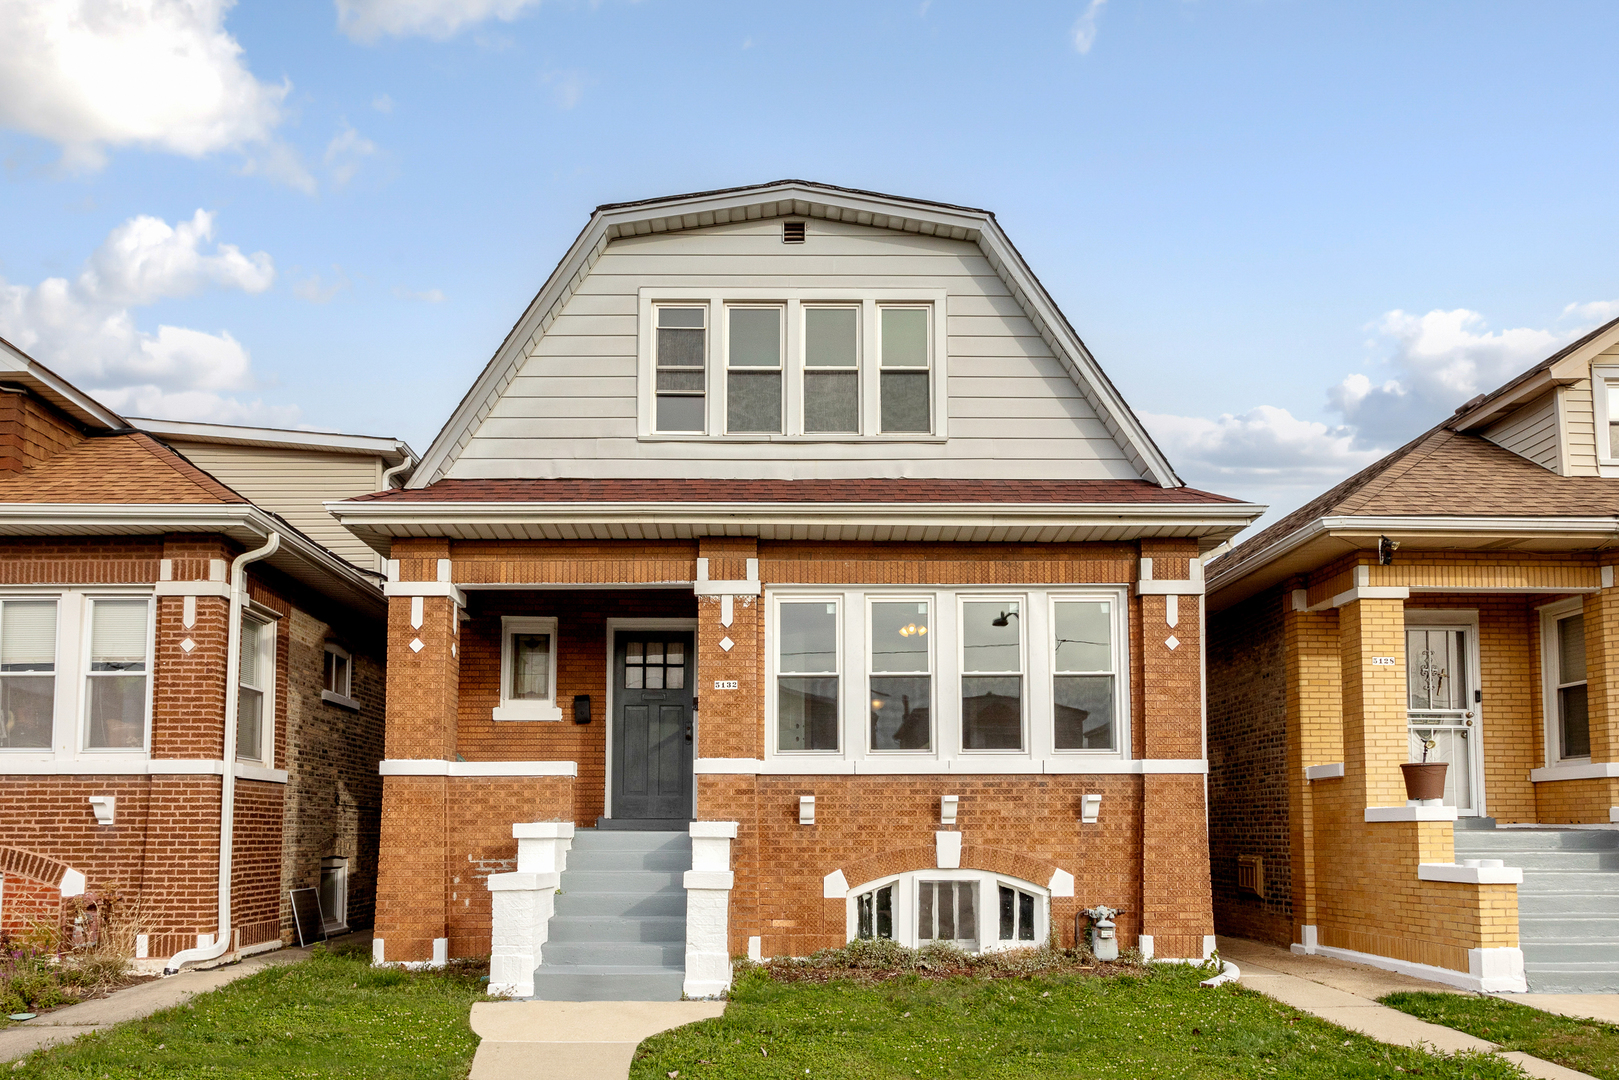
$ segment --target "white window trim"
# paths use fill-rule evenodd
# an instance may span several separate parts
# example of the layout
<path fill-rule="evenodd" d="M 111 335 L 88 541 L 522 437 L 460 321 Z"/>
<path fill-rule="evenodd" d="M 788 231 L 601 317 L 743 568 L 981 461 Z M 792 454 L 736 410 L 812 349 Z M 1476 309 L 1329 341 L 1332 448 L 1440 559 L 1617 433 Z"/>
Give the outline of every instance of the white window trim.
<path fill-rule="evenodd" d="M 53 689 L 50 745 L 46 747 L 16 747 L 0 746 L 0 760 L 14 760 L 20 755 L 40 756 L 54 754 L 63 722 L 62 712 L 63 682 L 63 606 L 61 594 L 56 592 L 42 593 L 31 591 L 18 593 L 6 592 L 0 593 L 0 602 L 50 602 L 56 604 L 56 637 L 53 643 L 53 665 L 52 669 Z M 78 671 L 68 673 L 73 677 L 78 678 Z"/>
<path fill-rule="evenodd" d="M 976 910 L 978 925 L 978 953 L 1038 947 L 1048 941 L 1050 928 L 1050 891 L 1033 883 L 995 872 L 969 869 L 920 869 L 873 879 L 848 890 L 846 898 L 846 941 L 855 941 L 858 933 L 858 899 L 861 895 L 889 885 L 895 886 L 893 902 L 894 942 L 914 948 L 922 944 L 917 934 L 918 897 L 922 881 L 972 881 L 978 884 Z M 1002 941 L 999 937 L 998 888 L 1003 884 L 1036 897 L 1034 939 Z"/>
<path fill-rule="evenodd" d="M 862 654 L 864 692 L 861 698 L 863 743 L 865 753 L 874 757 L 934 757 L 939 744 L 938 715 L 939 682 L 936 643 L 938 639 L 936 628 L 938 608 L 936 596 L 930 593 L 896 594 L 867 593 L 864 598 L 865 621 Z M 929 748 L 921 750 L 890 749 L 878 750 L 871 747 L 870 698 L 870 680 L 878 676 L 871 660 L 871 647 L 874 638 L 873 609 L 877 603 L 924 603 L 928 605 L 929 632 L 927 636 L 928 672 L 930 683 Z M 917 673 L 898 673 L 889 677 L 915 677 Z"/>
<path fill-rule="evenodd" d="M 502 618 L 500 704 L 493 709 L 492 719 L 496 721 L 545 722 L 560 722 L 563 718 L 562 711 L 557 702 L 557 676 L 559 651 L 558 620 L 553 617 L 521 617 L 507 616 Z M 551 640 L 548 680 L 549 700 L 509 700 L 507 696 L 511 683 L 513 652 L 511 643 L 513 634 L 548 633 Z"/>
<path fill-rule="evenodd" d="M 1607 382 L 1619 383 L 1619 366 L 1595 366 L 1591 368 L 1591 390 L 1595 432 L 1595 442 L 1600 476 L 1619 477 L 1619 456 L 1609 444 L 1609 422 L 1619 422 L 1619 418 L 1610 418 L 1608 407 Z"/>
<path fill-rule="evenodd" d="M 638 290 L 638 336 L 637 357 L 638 439 L 644 441 L 765 442 L 858 442 L 941 443 L 948 440 L 947 359 L 948 293 L 937 289 L 736 288 L 720 290 L 643 287 Z M 727 336 L 726 305 L 773 305 L 785 308 L 785 345 L 783 354 L 784 434 L 726 433 L 725 344 L 713 335 Z M 859 307 L 859 381 L 861 433 L 808 434 L 803 431 L 803 389 L 804 357 L 802 308 L 806 304 Z M 707 426 L 703 433 L 658 432 L 655 428 L 655 306 L 707 306 L 706 350 Z M 879 407 L 880 305 L 930 307 L 930 385 L 931 433 L 881 434 Z"/>
<path fill-rule="evenodd" d="M 1056 757 L 1093 757 L 1112 759 L 1127 754 L 1131 736 L 1128 652 L 1128 599 L 1123 591 L 1100 590 L 1054 591 L 1048 594 L 1047 625 L 1049 629 L 1045 636 L 1047 646 L 1048 682 L 1052 705 L 1048 749 Z M 1113 722 L 1115 746 L 1111 749 L 1058 749 L 1055 744 L 1055 681 L 1058 676 L 1056 661 L 1056 608 L 1058 604 L 1073 602 L 1109 602 L 1114 713 Z"/>
<path fill-rule="evenodd" d="M 1080 586 L 970 586 L 938 587 L 850 585 L 837 590 L 811 585 L 769 586 L 765 592 L 766 720 L 767 736 L 763 770 L 807 768 L 819 773 L 934 774 L 1141 772 L 1131 753 L 1131 700 L 1129 638 L 1129 587 L 1120 584 Z M 1024 632 L 1024 705 L 1026 740 L 1024 751 L 961 751 L 959 630 L 962 599 L 1019 599 L 1029 624 Z M 930 600 L 933 677 L 932 751 L 871 751 L 869 733 L 869 603 L 890 600 Z M 778 751 L 777 746 L 777 641 L 781 601 L 840 601 L 840 751 Z M 1070 599 L 1110 601 L 1114 618 L 1117 740 L 1115 750 L 1055 751 L 1053 661 L 1051 602 Z M 1030 647 L 1036 641 L 1047 641 L 1047 647 Z"/>
<path fill-rule="evenodd" d="M 324 653 L 336 655 L 346 660 L 347 685 L 341 693 L 323 688 L 320 693 L 322 701 L 355 711 L 360 711 L 360 703 L 352 696 L 354 668 L 354 662 L 352 654 L 336 642 L 325 642 Z M 323 654 L 323 666 L 326 658 Z M 324 665 L 322 679 L 324 683 Z"/>
<path fill-rule="evenodd" d="M 1021 593 L 956 593 L 956 673 L 954 696 L 958 717 L 957 734 L 954 749 L 963 757 L 991 756 L 996 757 L 1029 757 L 1034 744 L 1031 736 L 1032 686 L 1029 643 L 1032 636 L 1029 625 L 1033 617 L 1029 597 Z M 1020 730 L 1021 746 L 1017 749 L 969 749 L 965 747 L 965 724 L 961 707 L 964 690 L 963 679 L 970 677 L 1011 677 L 1012 672 L 969 672 L 964 653 L 965 643 L 959 629 L 965 625 L 964 610 L 968 603 L 1017 605 L 1020 664 L 1016 677 L 1020 680 Z"/>
<path fill-rule="evenodd" d="M 843 757 L 851 742 L 847 729 L 850 712 L 849 642 L 845 624 L 849 603 L 845 593 L 811 591 L 803 593 L 783 593 L 769 599 L 766 639 L 767 656 L 765 693 L 768 730 L 767 744 L 773 756 L 800 759 L 808 758 L 835 759 Z M 836 619 L 837 640 L 834 653 L 839 659 L 839 669 L 836 673 L 839 683 L 838 748 L 830 750 L 783 750 L 779 748 L 778 704 L 779 654 L 778 650 L 780 607 L 783 602 L 802 603 L 829 603 L 837 606 Z M 863 696 L 866 687 L 860 686 Z"/>
<path fill-rule="evenodd" d="M 341 856 L 328 856 L 321 859 L 321 874 L 323 878 L 327 869 L 339 870 L 339 878 L 342 884 L 341 894 L 341 903 L 342 911 L 337 913 L 328 913 L 322 910 L 323 921 L 328 934 L 347 933 L 349 928 L 347 923 L 348 893 L 348 875 L 351 859 Z M 320 891 L 318 887 L 322 882 L 317 879 L 317 897 Z"/>
<path fill-rule="evenodd" d="M 1543 723 L 1543 760 L 1547 768 L 1567 767 L 1590 764 L 1590 755 L 1575 757 L 1561 757 L 1557 706 L 1560 668 L 1557 650 L 1556 622 L 1575 614 L 1584 612 L 1583 598 L 1577 597 L 1539 608 L 1541 619 L 1541 656 Z"/>
<path fill-rule="evenodd" d="M 120 589 L 106 592 L 96 591 L 64 590 L 60 595 L 64 602 L 71 596 L 78 599 L 75 626 L 78 637 L 78 662 L 73 693 L 76 698 L 73 724 L 75 753 L 79 755 L 150 755 L 154 723 L 153 708 L 155 673 L 156 606 L 153 591 Z M 138 748 L 91 748 L 88 743 L 90 729 L 88 679 L 90 673 L 93 623 L 90 603 L 95 600 L 144 600 L 147 606 L 144 719 L 143 745 Z M 61 615 L 67 603 L 60 603 L 58 611 L 59 656 L 63 630 Z M 57 717 L 61 717 L 61 703 L 59 699 Z"/>
<path fill-rule="evenodd" d="M 262 698 L 260 753 L 257 758 L 245 757 L 233 749 L 234 758 L 238 763 L 274 767 L 275 718 L 277 677 L 276 662 L 277 651 L 276 630 L 276 619 L 267 616 L 262 605 L 252 604 L 241 614 L 244 624 L 251 620 L 260 626 L 259 649 L 259 662 L 267 677 L 261 690 Z"/>

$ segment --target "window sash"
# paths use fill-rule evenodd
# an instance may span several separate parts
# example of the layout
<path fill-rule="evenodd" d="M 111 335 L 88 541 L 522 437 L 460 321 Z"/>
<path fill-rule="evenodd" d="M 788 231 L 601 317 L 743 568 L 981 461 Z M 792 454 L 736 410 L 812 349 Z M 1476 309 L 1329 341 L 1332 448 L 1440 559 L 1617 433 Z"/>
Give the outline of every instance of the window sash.
<path fill-rule="evenodd" d="M 842 745 L 842 622 L 843 606 L 840 599 L 818 598 L 795 598 L 778 602 L 774 609 L 774 637 L 777 752 L 840 752 Z M 800 607 L 825 609 L 812 614 L 830 619 L 831 643 L 807 640 L 793 642 L 799 649 L 789 654 L 788 609 Z M 794 635 L 802 639 L 805 631 L 799 630 Z"/>
<path fill-rule="evenodd" d="M 726 431 L 732 434 L 784 434 L 784 407 L 785 309 L 779 306 L 731 305 L 726 307 Z"/>
<path fill-rule="evenodd" d="M 325 669 L 322 688 L 338 696 L 351 698 L 352 682 L 352 656 L 329 646 L 325 653 Z"/>
<path fill-rule="evenodd" d="M 1116 752 L 1118 745 L 1117 643 L 1119 639 L 1116 617 L 1119 610 L 1112 599 L 1081 597 L 1053 598 L 1048 636 L 1051 645 L 1053 750 L 1057 752 Z M 1100 625 L 1064 624 L 1082 608 L 1101 609 L 1087 614 L 1099 619 Z M 1087 637 L 1070 639 L 1064 635 L 1096 634 L 1100 629 L 1102 641 Z M 1103 720 L 1094 720 L 1099 711 L 1103 713 Z M 1064 649 L 1065 645 L 1082 647 Z"/>
<path fill-rule="evenodd" d="M 87 614 L 90 623 L 85 688 L 83 737 L 85 750 L 146 750 L 149 725 L 149 699 L 150 599 L 90 598 Z"/>
<path fill-rule="evenodd" d="M 859 434 L 861 405 L 860 380 L 860 310 L 857 306 L 815 304 L 801 308 L 804 340 L 803 373 L 803 430 L 805 434 Z"/>
<path fill-rule="evenodd" d="M 697 304 L 670 304 L 654 307 L 653 357 L 654 402 L 653 431 L 672 433 L 699 434 L 706 432 L 707 306 Z"/>
<path fill-rule="evenodd" d="M 881 596 L 868 599 L 866 659 L 869 704 L 868 747 L 872 753 L 911 752 L 932 752 L 935 721 L 933 642 L 937 634 L 931 636 L 933 604 L 931 598 Z M 895 634 L 908 643 L 917 642 L 922 647 L 889 654 L 903 659 L 881 664 L 876 657 L 880 641 L 892 641 Z"/>
<path fill-rule="evenodd" d="M 878 306 L 879 332 L 878 384 L 880 431 L 884 434 L 926 434 L 932 431 L 933 392 L 932 381 L 932 306 L 883 304 Z"/>

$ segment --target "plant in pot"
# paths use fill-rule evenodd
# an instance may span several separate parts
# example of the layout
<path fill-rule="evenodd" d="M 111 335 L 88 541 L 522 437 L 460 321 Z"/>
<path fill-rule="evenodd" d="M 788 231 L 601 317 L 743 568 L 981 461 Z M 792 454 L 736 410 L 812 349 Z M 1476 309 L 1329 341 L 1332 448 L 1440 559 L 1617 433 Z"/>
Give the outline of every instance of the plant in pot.
<path fill-rule="evenodd" d="M 1408 800 L 1420 801 L 1443 799 L 1448 762 L 1428 762 L 1428 755 L 1437 745 L 1433 738 L 1424 738 L 1422 761 L 1401 765 Z"/>

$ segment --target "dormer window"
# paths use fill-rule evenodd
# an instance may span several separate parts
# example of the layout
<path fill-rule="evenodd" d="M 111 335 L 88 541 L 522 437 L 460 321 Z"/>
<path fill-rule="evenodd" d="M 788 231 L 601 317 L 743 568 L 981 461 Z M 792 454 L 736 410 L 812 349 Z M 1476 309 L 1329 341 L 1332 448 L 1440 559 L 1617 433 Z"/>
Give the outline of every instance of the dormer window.
<path fill-rule="evenodd" d="M 1592 410 L 1595 423 L 1595 439 L 1599 474 L 1605 476 L 1619 476 L 1619 367 L 1594 365 L 1591 370 Z"/>

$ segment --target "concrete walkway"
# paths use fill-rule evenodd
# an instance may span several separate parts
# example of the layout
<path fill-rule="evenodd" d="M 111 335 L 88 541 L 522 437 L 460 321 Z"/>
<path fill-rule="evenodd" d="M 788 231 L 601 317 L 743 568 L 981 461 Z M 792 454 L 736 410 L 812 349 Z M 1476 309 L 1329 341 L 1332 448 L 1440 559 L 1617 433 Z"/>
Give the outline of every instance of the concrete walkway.
<path fill-rule="evenodd" d="M 471 1028 L 481 1039 L 468 1080 L 619 1080 L 627 1077 L 638 1043 L 654 1034 L 724 1013 L 724 1001 L 638 1002 L 580 1002 L 518 1001 L 475 1003 L 471 1009 Z"/>
<path fill-rule="evenodd" d="M 142 1019 L 158 1011 L 182 1004 L 197 994 L 214 990 L 270 966 L 291 963 L 309 957 L 309 949 L 297 948 L 263 953 L 235 963 L 205 970 L 184 970 L 176 975 L 132 986 L 103 997 L 41 1014 L 35 1019 L 0 1029 L 0 1063 L 11 1062 L 41 1048 L 63 1042 L 131 1020 Z"/>
<path fill-rule="evenodd" d="M 1382 970 L 1317 956 L 1300 956 L 1274 946 L 1241 939 L 1219 938 L 1220 954 L 1240 967 L 1240 985 L 1262 992 L 1290 1006 L 1385 1043 L 1402 1046 L 1420 1044 L 1449 1054 L 1467 1050 L 1498 1053 L 1533 1077 L 1549 1080 L 1594 1080 L 1589 1075 L 1516 1051 L 1501 1051 L 1498 1045 L 1442 1025 L 1432 1024 L 1377 1003 L 1376 998 L 1399 991 L 1458 992 L 1454 988 Z M 1533 1005 L 1525 999 L 1537 995 L 1510 995 L 1510 1000 Z"/>

